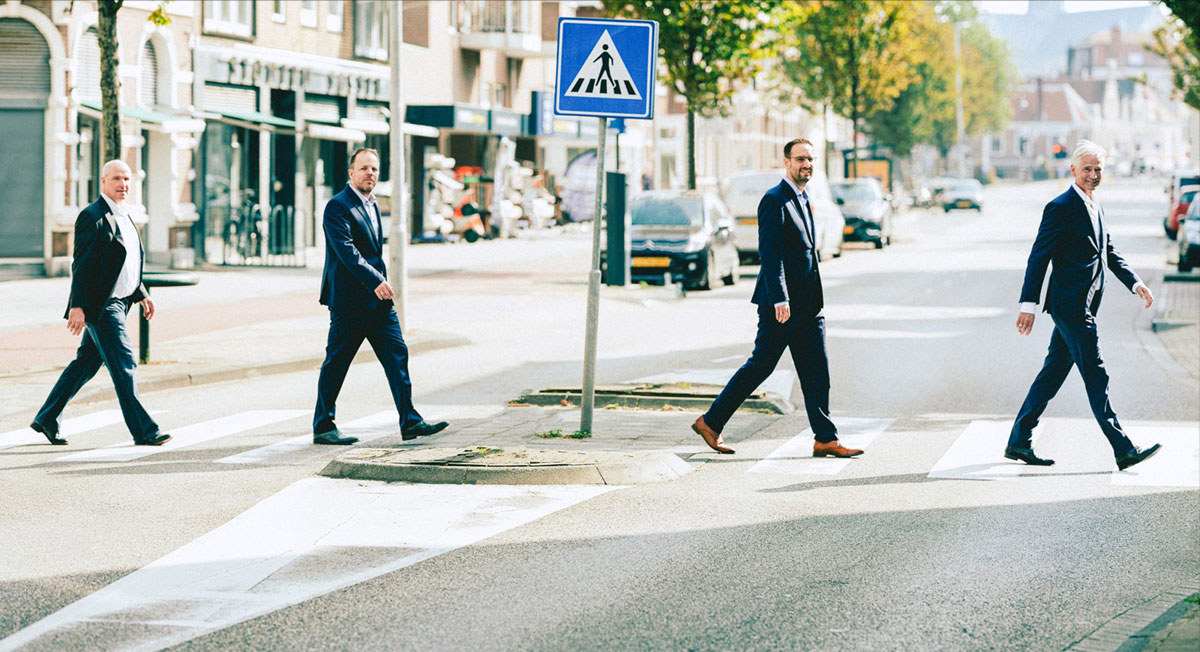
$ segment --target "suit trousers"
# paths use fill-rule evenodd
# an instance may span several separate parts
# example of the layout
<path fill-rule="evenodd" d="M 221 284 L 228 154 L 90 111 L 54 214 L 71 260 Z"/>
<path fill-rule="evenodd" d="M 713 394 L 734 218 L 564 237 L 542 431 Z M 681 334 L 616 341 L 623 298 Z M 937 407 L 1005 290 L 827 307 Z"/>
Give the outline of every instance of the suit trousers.
<path fill-rule="evenodd" d="M 809 423 L 817 441 L 829 442 L 837 440 L 837 429 L 829 416 L 829 399 L 830 381 L 825 339 L 824 316 L 801 317 L 794 314 L 786 323 L 780 324 L 776 318 L 774 307 L 760 307 L 758 331 L 752 355 L 734 375 L 704 415 L 705 423 L 720 433 L 737 408 L 773 373 L 785 349 L 789 349 L 800 381 Z"/>
<path fill-rule="evenodd" d="M 1097 326 L 1093 315 L 1085 312 L 1083 316 L 1061 317 L 1051 314 L 1055 326 L 1043 367 L 1033 382 L 1012 429 L 1008 446 L 1030 448 L 1032 433 L 1049 402 L 1058 392 L 1073 366 L 1078 368 L 1084 382 L 1091 410 L 1117 457 L 1132 452 L 1135 448 L 1120 425 L 1109 399 L 1109 379 L 1100 351 Z"/>
<path fill-rule="evenodd" d="M 412 387 L 408 369 L 408 349 L 404 341 L 396 313 L 389 302 L 372 309 L 330 308 L 331 319 L 325 358 L 319 374 L 318 393 L 313 425 L 315 435 L 335 430 L 335 405 L 347 372 L 364 339 L 368 341 L 384 369 L 399 417 L 399 423 L 402 430 L 423 421 L 412 403 Z"/>
<path fill-rule="evenodd" d="M 159 427 L 141 404 L 134 378 L 136 363 L 126 326 L 127 314 L 132 304 L 128 299 L 110 299 L 101 310 L 95 319 L 86 322 L 85 330 L 75 358 L 64 370 L 35 418 L 36 422 L 46 429 L 55 432 L 59 431 L 62 412 L 69 401 L 97 372 L 102 364 L 108 368 L 125 422 L 135 441 L 149 439 L 159 434 Z"/>

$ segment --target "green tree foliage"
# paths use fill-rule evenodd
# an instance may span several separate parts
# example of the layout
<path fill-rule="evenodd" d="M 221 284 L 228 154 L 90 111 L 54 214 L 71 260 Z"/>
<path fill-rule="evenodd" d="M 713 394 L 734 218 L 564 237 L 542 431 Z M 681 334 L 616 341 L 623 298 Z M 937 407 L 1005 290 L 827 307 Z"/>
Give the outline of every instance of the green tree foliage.
<path fill-rule="evenodd" d="M 780 5 L 778 28 L 781 42 L 787 44 L 778 49 L 779 71 L 784 86 L 794 88 L 812 106 L 826 107 L 851 120 L 856 143 L 862 117 L 890 109 L 900 93 L 917 79 L 922 53 L 913 47 L 912 34 L 921 3 L 890 0 L 814 0 L 806 3 L 793 2 Z"/>
<path fill-rule="evenodd" d="M 606 12 L 614 16 L 658 21 L 659 27 L 659 63 L 666 82 L 686 100 L 688 153 L 687 170 L 688 188 L 695 189 L 695 119 L 697 115 L 708 117 L 727 114 L 737 82 L 751 78 L 758 72 L 762 53 L 756 42 L 776 3 L 768 0 L 607 0 Z"/>
<path fill-rule="evenodd" d="M 1173 14 L 1166 24 L 1153 32 L 1154 43 L 1147 48 L 1166 59 L 1172 67 L 1174 85 L 1181 94 L 1185 103 L 1194 108 L 1200 109 L 1200 4 L 1193 0 L 1161 0 Z"/>

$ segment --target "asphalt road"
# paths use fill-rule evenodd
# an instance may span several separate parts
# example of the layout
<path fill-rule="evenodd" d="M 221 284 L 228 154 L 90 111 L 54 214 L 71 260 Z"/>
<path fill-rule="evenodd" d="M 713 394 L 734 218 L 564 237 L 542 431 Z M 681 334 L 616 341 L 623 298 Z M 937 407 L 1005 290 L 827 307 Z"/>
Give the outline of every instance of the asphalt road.
<path fill-rule="evenodd" d="M 294 410 L 258 416 L 264 424 L 137 460 L 81 461 L 61 458 L 125 441 L 121 424 L 99 427 L 63 448 L 27 446 L 0 451 L 0 635 L 0 650 L 21 643 L 42 618 L 62 626 L 24 649 L 153 649 L 172 642 L 180 649 L 525 650 L 593 649 L 1064 650 L 1114 618 L 1176 586 L 1200 583 L 1200 490 L 1190 481 L 1200 430 L 1200 384 L 1170 366 L 1147 327 L 1150 314 L 1111 277 L 1098 322 L 1116 410 L 1136 438 L 1167 437 L 1160 471 L 1120 479 L 1075 374 L 1048 410 L 1038 452 L 1060 460 L 1053 468 L 1023 474 L 988 447 L 1011 420 L 1044 356 L 1052 325 L 1043 314 L 1027 339 L 1015 333 L 1016 298 L 1042 205 L 1065 185 L 1044 183 L 986 188 L 984 212 L 911 211 L 899 225 L 895 245 L 881 251 L 855 248 L 824 264 L 834 420 L 885 419 L 863 458 L 825 469 L 785 447 L 808 426 L 802 412 L 775 419 L 734 418 L 736 456 L 687 455 L 698 470 L 675 482 L 576 495 L 551 487 L 540 493 L 494 493 L 485 487 L 425 488 L 314 480 L 314 474 L 341 449 L 301 447 L 249 464 L 221 463 L 226 458 L 308 433 L 316 374 L 302 373 L 152 393 L 144 400 L 172 430 L 259 410 Z M 450 253 L 457 258 L 425 276 L 408 319 L 436 323 L 436 330 L 469 336 L 472 345 L 430 352 L 411 361 L 419 409 L 475 428 L 523 390 L 580 382 L 588 237 L 582 233 L 519 244 L 541 251 L 538 258 L 499 255 L 509 244 Z M 670 372 L 683 380 L 737 368 L 753 340 L 752 268 L 739 285 L 677 299 L 662 287 L 606 292 L 601 315 L 599 380 L 603 384 Z M 1117 183 L 1101 196 L 1115 244 L 1155 291 L 1166 268 L 1158 184 Z M 354 366 L 338 403 L 344 424 L 386 411 L 391 402 L 377 366 Z M 227 564 L 228 582 L 189 580 L 189 571 Z M 338 519 L 331 534 L 301 544 L 304 525 Z M 363 495 L 407 511 L 353 511 Z M 692 413 L 662 419 L 663 430 L 686 432 Z M 169 586 L 149 607 L 128 608 L 151 588 Z M 115 402 L 85 406 L 77 414 L 115 409 Z M 0 432 L 22 427 L 22 418 L 5 418 Z M 268 538 L 280 548 L 271 557 L 260 543 Z M 282 558 L 306 561 L 256 569 Z"/>

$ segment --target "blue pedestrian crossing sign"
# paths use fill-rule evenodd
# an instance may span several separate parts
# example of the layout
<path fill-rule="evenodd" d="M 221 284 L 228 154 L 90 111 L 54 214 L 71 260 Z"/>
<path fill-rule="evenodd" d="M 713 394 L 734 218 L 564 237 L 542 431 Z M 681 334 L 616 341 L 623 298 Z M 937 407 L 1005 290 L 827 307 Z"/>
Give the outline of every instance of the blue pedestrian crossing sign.
<path fill-rule="evenodd" d="M 558 28 L 558 53 L 556 67 L 555 113 L 563 115 L 645 119 L 652 119 L 656 75 L 658 26 L 655 21 L 575 18 L 560 18 Z"/>

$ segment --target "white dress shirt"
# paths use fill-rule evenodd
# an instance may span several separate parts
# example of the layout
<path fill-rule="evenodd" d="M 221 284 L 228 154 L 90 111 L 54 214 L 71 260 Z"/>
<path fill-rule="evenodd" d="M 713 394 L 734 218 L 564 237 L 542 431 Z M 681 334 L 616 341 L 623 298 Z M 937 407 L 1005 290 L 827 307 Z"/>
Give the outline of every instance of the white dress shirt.
<path fill-rule="evenodd" d="M 1100 251 L 1101 263 L 1101 274 L 1103 274 L 1106 261 L 1106 248 L 1105 243 L 1101 242 L 1101 231 L 1099 221 L 1102 214 L 1102 209 L 1097 200 L 1088 196 L 1086 192 L 1073 182 L 1072 187 L 1083 201 L 1087 210 L 1091 224 L 1093 233 Z M 1032 314 L 1036 312 L 1036 302 L 1024 302 L 1019 305 L 1019 312 Z M 1134 294 L 1143 283 L 1139 281 L 1135 285 L 1132 290 Z"/>
<path fill-rule="evenodd" d="M 122 299 L 130 296 L 136 291 L 141 282 L 142 251 L 138 231 L 130 218 L 123 202 L 118 203 L 101 193 L 109 207 L 111 214 L 115 219 L 119 233 L 125 244 L 126 256 L 112 293 L 111 298 L 117 298 Z"/>
<path fill-rule="evenodd" d="M 374 235 L 377 241 L 382 245 L 382 233 L 380 217 L 380 213 L 376 199 L 373 194 L 367 195 L 363 195 L 352 183 L 348 186 L 362 201 L 370 219 L 369 227 L 375 230 Z"/>

